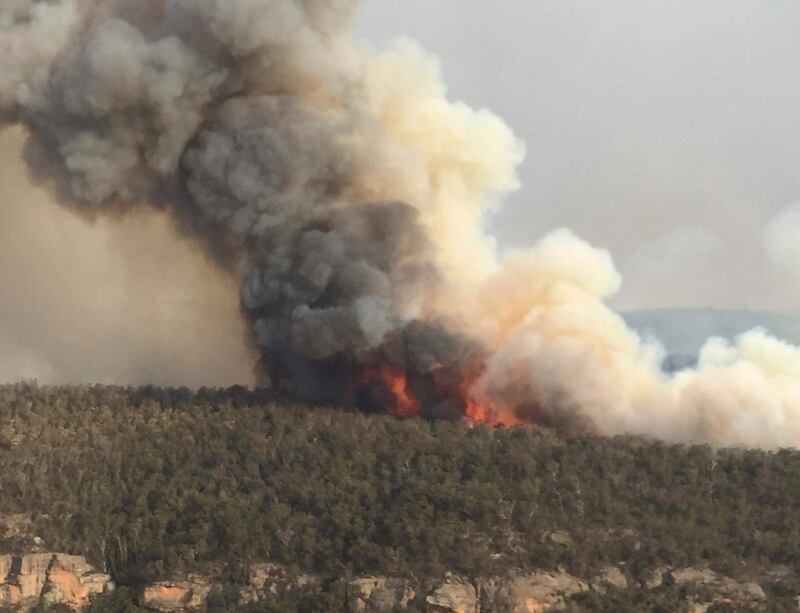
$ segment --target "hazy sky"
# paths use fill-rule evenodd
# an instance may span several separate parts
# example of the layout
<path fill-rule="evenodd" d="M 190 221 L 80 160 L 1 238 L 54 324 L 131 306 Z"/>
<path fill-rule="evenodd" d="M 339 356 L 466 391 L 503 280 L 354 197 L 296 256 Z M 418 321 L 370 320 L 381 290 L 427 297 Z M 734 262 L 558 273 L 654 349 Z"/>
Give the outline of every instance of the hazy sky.
<path fill-rule="evenodd" d="M 358 33 L 379 47 L 397 36 L 409 36 L 440 57 L 452 97 L 497 112 L 527 144 L 528 157 L 520 170 L 523 187 L 492 222 L 501 249 L 530 245 L 550 229 L 567 226 L 596 245 L 610 249 L 626 281 L 613 306 L 620 308 L 699 306 L 800 311 L 800 35 L 800 3 L 795 0 L 607 0 L 600 2 L 569 0 L 365 0 Z M 253 357 L 245 344 L 246 329 L 239 317 L 237 284 L 208 265 L 192 245 L 175 240 L 167 218 L 156 216 L 99 221 L 92 227 L 57 205 L 53 196 L 30 178 L 21 159 L 23 133 L 17 128 L 0 134 L 0 381 L 32 376 L 51 381 L 107 381 L 203 384 L 251 383 Z"/>
<path fill-rule="evenodd" d="M 800 213 L 789 206 L 800 201 L 800 11 L 797 1 L 691 0 L 609 0 L 605 2 L 518 0 L 487 2 L 483 0 L 365 0 L 360 34 L 379 45 L 396 36 L 409 36 L 440 57 L 452 97 L 499 113 L 527 144 L 528 157 L 520 173 L 524 186 L 493 223 L 502 247 L 531 244 L 545 231 L 566 225 L 595 244 L 610 249 L 625 278 L 624 290 L 615 303 L 618 307 L 703 306 L 800 310 L 800 260 L 791 256 L 800 250 Z"/>
<path fill-rule="evenodd" d="M 24 133 L 18 128 L 0 130 L 0 371 L 0 383 L 34 377 L 43 382 L 95 382 L 203 386 L 253 382 L 253 356 L 245 345 L 246 327 L 239 317 L 238 284 L 208 264 L 194 244 L 177 239 L 166 216 L 153 214 L 99 220 L 92 225 L 55 202 L 50 191 L 30 180 L 22 157 Z"/>

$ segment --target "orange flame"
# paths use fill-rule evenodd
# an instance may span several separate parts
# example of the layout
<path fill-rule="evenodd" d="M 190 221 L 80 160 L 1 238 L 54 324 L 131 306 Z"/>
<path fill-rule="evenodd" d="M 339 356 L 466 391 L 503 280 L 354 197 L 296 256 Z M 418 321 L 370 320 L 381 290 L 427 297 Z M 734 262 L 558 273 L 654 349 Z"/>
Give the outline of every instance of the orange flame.
<path fill-rule="evenodd" d="M 384 365 L 370 369 L 364 376 L 364 380 L 369 383 L 380 382 L 383 387 L 393 397 L 393 404 L 389 407 L 387 412 L 398 417 L 419 417 L 422 412 L 422 404 L 410 388 L 406 373 L 398 367 Z"/>
<path fill-rule="evenodd" d="M 494 402 L 484 403 L 478 401 L 471 397 L 467 397 L 466 402 L 465 419 L 469 426 L 473 427 L 478 424 L 484 424 L 492 426 L 515 426 L 524 424 L 525 422 L 519 418 L 511 408 L 499 403 Z"/>
<path fill-rule="evenodd" d="M 463 376 L 456 382 L 451 380 L 439 369 L 435 369 L 432 374 L 434 383 L 439 393 L 439 399 L 461 409 L 463 422 L 469 427 L 474 427 L 480 424 L 497 427 L 522 425 L 526 422 L 517 415 L 513 408 L 493 399 L 483 398 L 481 394 L 475 394 L 474 386 L 482 372 L 475 372 Z M 423 413 L 423 404 L 410 385 L 406 371 L 394 365 L 376 364 L 365 368 L 358 379 L 360 385 L 378 385 L 388 397 L 388 406 L 384 407 L 386 413 L 399 417 L 420 417 Z"/>
<path fill-rule="evenodd" d="M 463 399 L 465 410 L 464 419 L 471 428 L 480 423 L 492 426 L 514 426 L 524 423 L 515 413 L 512 408 L 496 401 L 478 400 L 472 390 L 476 377 L 469 377 L 462 381 L 459 387 L 459 392 Z"/>

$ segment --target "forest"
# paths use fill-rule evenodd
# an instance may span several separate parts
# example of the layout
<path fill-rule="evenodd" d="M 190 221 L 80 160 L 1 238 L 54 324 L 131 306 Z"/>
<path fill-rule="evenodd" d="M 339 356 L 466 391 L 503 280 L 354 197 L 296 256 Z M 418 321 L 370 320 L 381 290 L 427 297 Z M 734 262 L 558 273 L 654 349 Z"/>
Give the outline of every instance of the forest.
<path fill-rule="evenodd" d="M 327 408 L 299 406 L 242 387 L 197 390 L 100 386 L 47 387 L 31 382 L 0 386 L 0 517 L 28 515 L 31 527 L 22 534 L 7 530 L 0 540 L 4 554 L 29 551 L 34 535 L 53 550 L 85 555 L 95 566 L 107 570 L 124 589 L 222 563 L 231 574 L 248 562 L 268 560 L 327 579 L 305 610 L 322 610 L 326 591 L 337 591 L 346 578 L 373 573 L 410 577 L 437 576 L 450 571 L 469 577 L 502 575 L 513 570 L 561 568 L 585 578 L 606 564 L 623 565 L 634 578 L 656 567 L 706 565 L 734 577 L 776 565 L 800 569 L 800 453 L 792 450 L 773 452 L 670 444 L 634 437 L 564 436 L 547 429 L 469 427 L 461 421 L 404 419 Z M 625 610 L 627 595 L 608 594 L 608 610 Z M 97 610 L 122 610 L 123 588 L 110 604 L 97 603 Z M 274 610 L 304 610 L 296 603 Z M 586 610 L 604 610 L 597 601 Z"/>

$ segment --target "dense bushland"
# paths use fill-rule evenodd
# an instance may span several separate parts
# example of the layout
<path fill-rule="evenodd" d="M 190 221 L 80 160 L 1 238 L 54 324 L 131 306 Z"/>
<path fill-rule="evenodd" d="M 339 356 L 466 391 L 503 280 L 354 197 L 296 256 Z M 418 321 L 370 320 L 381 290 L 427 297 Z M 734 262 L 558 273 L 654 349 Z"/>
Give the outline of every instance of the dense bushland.
<path fill-rule="evenodd" d="M 800 569 L 800 454 L 794 451 L 714 450 L 706 446 L 671 445 L 632 437 L 563 437 L 545 429 L 471 429 L 458 422 L 411 420 L 281 404 L 242 388 L 201 391 L 93 386 L 45 387 L 27 383 L 0 387 L 0 515 L 28 514 L 33 520 L 25 535 L 7 533 L 1 545 L 7 550 L 25 550 L 33 534 L 43 539 L 49 548 L 83 554 L 126 584 L 155 579 L 221 562 L 233 569 L 250 561 L 269 560 L 336 579 L 354 574 L 387 573 L 420 577 L 450 570 L 472 576 L 503 573 L 513 568 L 563 568 L 585 577 L 602 565 L 624 563 L 633 576 L 659 565 L 685 566 L 706 563 L 730 575 L 778 564 Z"/>

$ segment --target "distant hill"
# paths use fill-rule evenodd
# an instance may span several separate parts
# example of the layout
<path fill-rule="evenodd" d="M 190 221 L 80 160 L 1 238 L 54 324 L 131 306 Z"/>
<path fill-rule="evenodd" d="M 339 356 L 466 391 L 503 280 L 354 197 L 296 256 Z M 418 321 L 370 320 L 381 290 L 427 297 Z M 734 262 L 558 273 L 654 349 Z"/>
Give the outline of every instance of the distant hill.
<path fill-rule="evenodd" d="M 679 355 L 689 355 L 696 356 L 703 344 L 709 337 L 716 336 L 732 339 L 744 332 L 757 327 L 764 328 L 772 334 L 789 342 L 800 345 L 800 314 L 760 311 L 712 309 L 658 309 L 630 311 L 622 314 L 627 323 L 645 337 L 652 336 L 662 341 L 669 353 Z"/>

